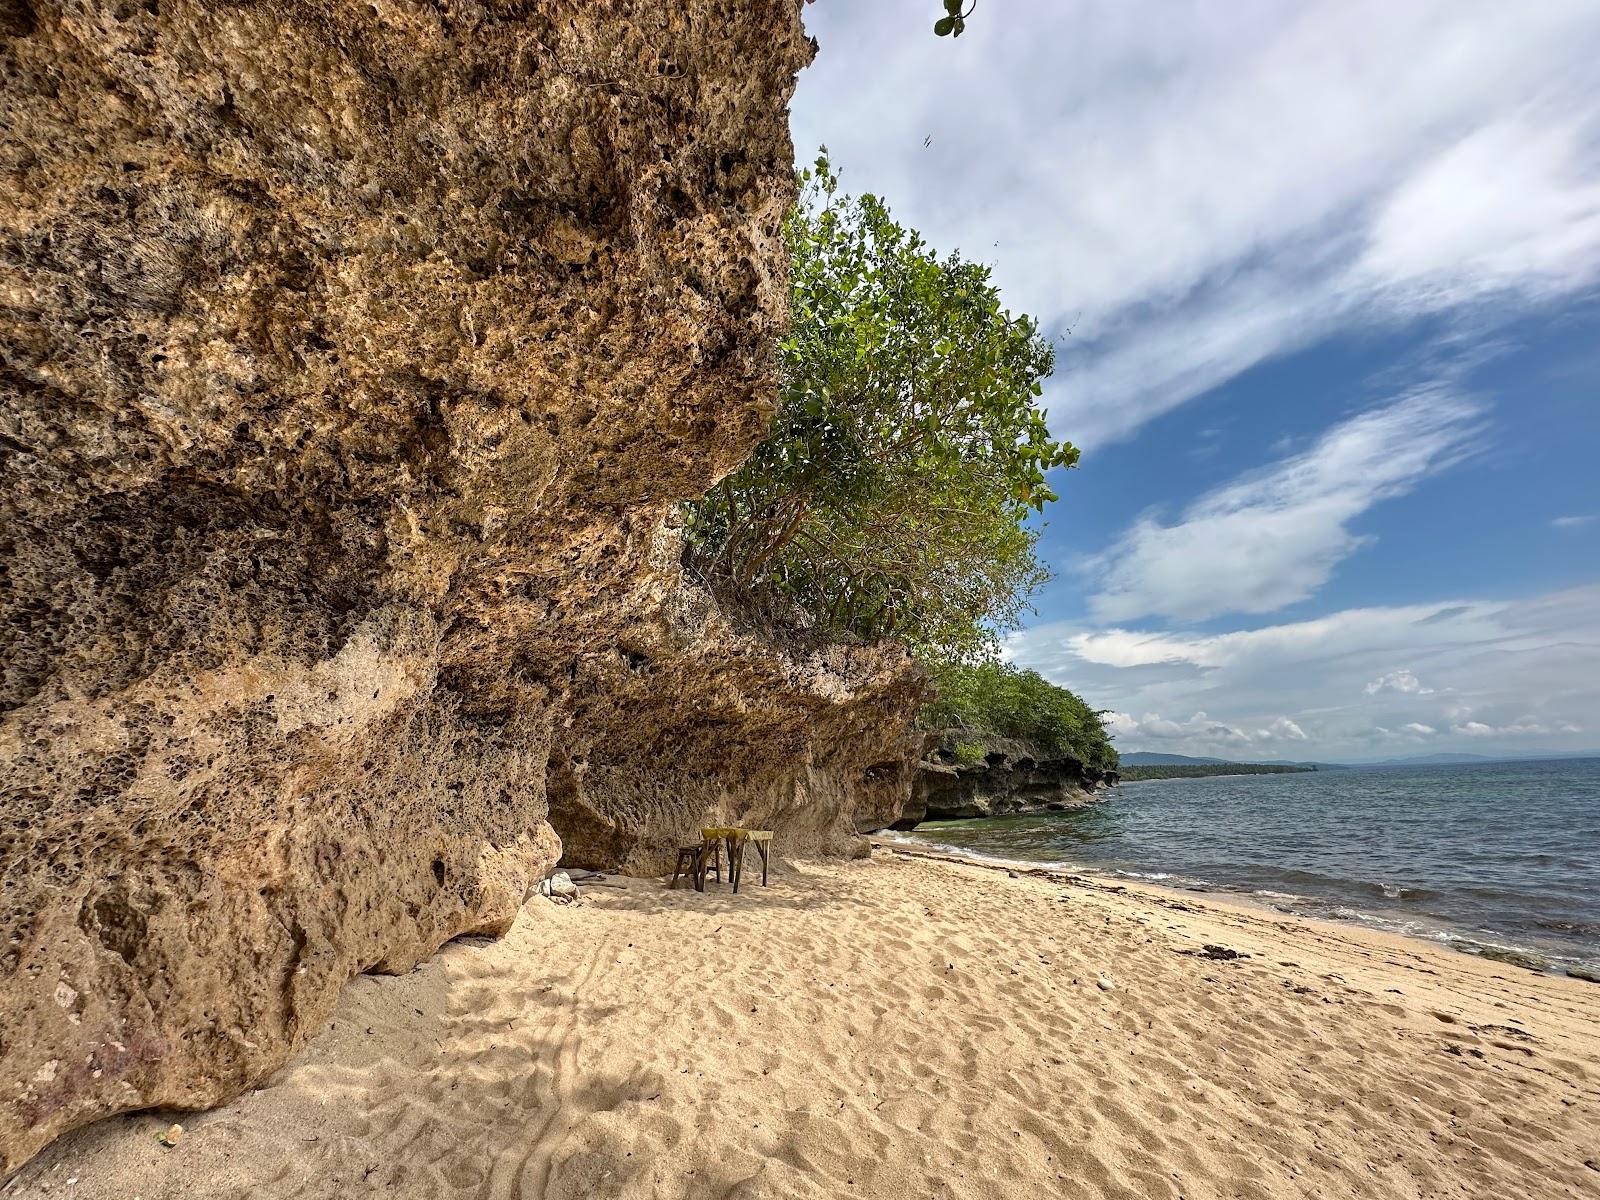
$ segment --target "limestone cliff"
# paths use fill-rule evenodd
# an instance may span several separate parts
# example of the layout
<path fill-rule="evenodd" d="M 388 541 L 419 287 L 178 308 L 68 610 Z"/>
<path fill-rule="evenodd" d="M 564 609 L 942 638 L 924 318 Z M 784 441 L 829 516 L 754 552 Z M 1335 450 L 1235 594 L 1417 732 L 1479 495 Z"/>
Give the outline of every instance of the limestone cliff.
<path fill-rule="evenodd" d="M 1117 773 L 1099 770 L 1070 755 L 1050 752 L 1024 741 L 954 729 L 928 734 L 929 748 L 917 766 L 911 796 L 891 827 L 910 830 L 922 821 L 965 819 L 1019 813 L 1060 811 L 1097 802 L 1100 788 L 1117 782 Z M 978 747 L 977 761 L 962 762 L 957 747 Z"/>
<path fill-rule="evenodd" d="M 561 851 L 547 813 L 568 833 L 574 858 L 647 870 L 706 816 L 772 822 L 782 849 L 839 851 L 893 809 L 910 779 L 902 733 L 922 685 L 899 651 L 856 647 L 786 656 L 734 632 L 679 576 L 669 513 L 738 463 L 761 434 L 773 401 L 772 341 L 785 320 L 787 281 L 778 225 L 792 194 L 785 103 L 809 51 L 793 0 L 447 1 L 12 0 L 0 7 L 0 397 L 0 1174 L 65 1129 L 115 1110 L 211 1104 L 271 1071 L 320 1024 L 353 973 L 405 970 L 452 936 L 502 930 Z"/>
<path fill-rule="evenodd" d="M 780 652 L 764 639 L 733 627 L 704 591 L 680 583 L 676 543 L 664 535 L 661 561 L 664 603 L 627 621 L 623 649 L 587 665 L 594 673 L 555 739 L 547 784 L 550 821 L 561 837 L 564 864 L 637 873 L 671 871 L 677 846 L 696 840 L 704 823 L 773 828 L 777 848 L 838 855 L 868 852 L 857 832 L 883 828 L 898 816 L 910 792 L 923 739 L 910 725 L 925 696 L 925 675 L 899 646 L 824 646 Z"/>

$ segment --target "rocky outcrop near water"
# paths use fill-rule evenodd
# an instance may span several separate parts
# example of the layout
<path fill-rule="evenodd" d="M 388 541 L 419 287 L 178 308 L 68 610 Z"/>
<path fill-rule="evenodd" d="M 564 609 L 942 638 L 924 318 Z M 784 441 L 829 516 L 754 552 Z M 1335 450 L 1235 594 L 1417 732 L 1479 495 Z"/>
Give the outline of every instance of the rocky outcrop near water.
<path fill-rule="evenodd" d="M 930 747 L 918 763 L 910 799 L 891 828 L 909 830 L 926 821 L 966 819 L 1020 813 L 1063 811 L 1098 802 L 1103 788 L 1117 782 L 1117 774 L 1089 766 L 1073 756 L 1047 753 L 1025 741 L 948 729 L 929 736 Z"/>
<path fill-rule="evenodd" d="M 762 433 L 774 403 L 773 342 L 786 322 L 787 278 L 779 224 L 793 194 L 785 105 L 809 52 L 794 0 L 477 3 L 162 0 L 159 5 L 25 0 L 0 8 L 0 244 L 6 265 L 0 374 L 0 1174 L 63 1131 L 109 1112 L 208 1105 L 271 1073 L 320 1024 L 353 974 L 405 971 L 451 937 L 502 931 L 564 851 L 570 861 L 653 871 L 706 818 L 770 824 L 783 851 L 850 852 L 855 832 L 896 812 L 913 767 L 903 732 L 923 684 L 901 650 L 861 647 L 784 652 L 736 630 L 679 573 L 672 511 L 739 463 Z"/>

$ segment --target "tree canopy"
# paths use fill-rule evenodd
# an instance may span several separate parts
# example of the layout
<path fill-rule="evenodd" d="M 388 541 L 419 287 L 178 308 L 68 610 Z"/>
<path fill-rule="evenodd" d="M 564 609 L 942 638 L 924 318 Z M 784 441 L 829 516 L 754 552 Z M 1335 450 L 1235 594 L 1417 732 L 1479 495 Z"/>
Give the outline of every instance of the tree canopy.
<path fill-rule="evenodd" d="M 1013 627 L 1046 573 L 1033 553 L 1037 534 L 1027 519 L 1054 498 L 1046 472 L 1077 463 L 1077 449 L 1052 438 L 1036 402 L 1054 355 L 1032 319 L 1005 311 L 986 266 L 932 251 L 918 234 L 897 223 L 879 198 L 843 196 L 824 152 L 800 177 L 801 196 L 786 225 L 793 286 L 791 335 L 780 345 L 780 404 L 771 433 L 744 465 L 687 512 L 690 560 L 737 596 L 776 595 L 802 610 L 816 627 L 871 638 L 893 636 L 932 660 L 978 661 L 992 650 L 998 633 Z"/>
<path fill-rule="evenodd" d="M 969 665 L 947 663 L 932 665 L 939 697 L 922 712 L 922 724 L 936 728 L 958 728 L 1028 741 L 1047 753 L 1068 754 L 1099 770 L 1117 769 L 1118 757 L 1100 716 L 1075 694 L 1046 680 L 1034 671 L 1019 669 L 1008 663 L 993 661 Z"/>

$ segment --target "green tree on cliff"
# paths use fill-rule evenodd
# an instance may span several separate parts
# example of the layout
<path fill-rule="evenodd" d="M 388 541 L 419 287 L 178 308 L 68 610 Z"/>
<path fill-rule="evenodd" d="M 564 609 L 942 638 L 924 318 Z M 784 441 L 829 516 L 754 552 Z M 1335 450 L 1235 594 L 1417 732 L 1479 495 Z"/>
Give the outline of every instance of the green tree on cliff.
<path fill-rule="evenodd" d="M 930 728 L 955 728 L 1025 740 L 1047 753 L 1072 755 L 1087 765 L 1104 770 L 1118 769 L 1118 757 L 1100 715 L 1073 692 L 1051 683 L 1034 671 L 1020 669 L 1009 663 L 990 661 L 973 664 L 931 663 L 938 695 L 921 713 L 920 724 Z"/>
<path fill-rule="evenodd" d="M 986 266 L 936 254 L 873 196 L 845 197 L 824 155 L 800 175 L 802 194 L 786 225 L 793 281 L 793 332 L 780 346 L 780 408 L 769 436 L 742 467 L 689 510 L 686 526 L 692 562 L 737 599 L 776 595 L 803 611 L 818 629 L 900 639 L 928 659 L 970 661 L 987 656 L 999 632 L 1016 625 L 1031 592 L 1046 578 L 1027 519 L 1056 497 L 1045 479 L 1048 470 L 1076 465 L 1078 450 L 1052 438 L 1036 400 L 1053 365 L 1053 352 L 1032 319 L 1005 311 Z"/>

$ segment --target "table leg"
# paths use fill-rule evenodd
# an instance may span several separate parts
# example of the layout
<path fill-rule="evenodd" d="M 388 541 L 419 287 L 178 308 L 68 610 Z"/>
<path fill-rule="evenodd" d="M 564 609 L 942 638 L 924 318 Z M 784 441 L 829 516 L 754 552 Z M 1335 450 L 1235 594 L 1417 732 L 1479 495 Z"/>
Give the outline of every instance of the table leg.
<path fill-rule="evenodd" d="M 768 863 L 769 843 L 764 840 L 757 843 L 762 865 L 762 886 L 766 887 L 768 883 Z"/>

